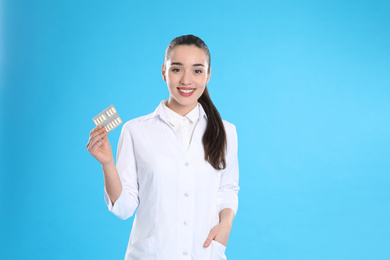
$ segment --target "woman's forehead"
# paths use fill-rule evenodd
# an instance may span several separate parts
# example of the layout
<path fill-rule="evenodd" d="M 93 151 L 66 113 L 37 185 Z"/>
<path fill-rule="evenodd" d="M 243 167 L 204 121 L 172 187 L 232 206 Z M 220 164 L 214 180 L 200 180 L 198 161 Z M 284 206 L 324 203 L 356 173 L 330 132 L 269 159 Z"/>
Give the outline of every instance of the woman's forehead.
<path fill-rule="evenodd" d="M 194 45 L 178 45 L 171 50 L 170 56 L 169 58 L 171 63 L 177 62 L 184 63 L 192 63 L 190 64 L 200 63 L 202 64 L 207 63 L 208 58 L 204 50 Z"/>

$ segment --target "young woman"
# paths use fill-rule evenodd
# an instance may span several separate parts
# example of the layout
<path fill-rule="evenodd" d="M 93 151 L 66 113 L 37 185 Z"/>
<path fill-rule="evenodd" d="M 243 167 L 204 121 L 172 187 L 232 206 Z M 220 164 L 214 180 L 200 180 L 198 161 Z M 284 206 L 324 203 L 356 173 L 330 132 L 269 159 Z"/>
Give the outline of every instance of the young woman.
<path fill-rule="evenodd" d="M 168 100 L 163 100 L 152 114 L 131 120 L 124 125 L 119 139 L 116 166 L 114 161 L 106 130 L 100 126 L 91 131 L 87 149 L 102 165 L 105 184 L 105 200 L 110 211 L 122 219 L 127 219 L 136 212 L 125 259 L 138 260 L 160 259 L 165 260 L 183 259 L 202 260 L 226 259 L 225 252 L 233 221 L 238 205 L 238 176 L 237 139 L 235 126 L 223 120 L 211 100 L 206 85 L 210 78 L 210 55 L 207 45 L 199 38 L 192 35 L 186 35 L 174 39 L 167 48 L 161 75 L 167 84 L 170 95 Z"/>

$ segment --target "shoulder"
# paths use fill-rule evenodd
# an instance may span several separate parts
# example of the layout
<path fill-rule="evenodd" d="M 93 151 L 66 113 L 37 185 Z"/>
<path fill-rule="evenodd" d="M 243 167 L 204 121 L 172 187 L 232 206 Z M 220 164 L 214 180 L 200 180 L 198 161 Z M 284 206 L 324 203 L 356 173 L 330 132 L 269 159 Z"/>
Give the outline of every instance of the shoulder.
<path fill-rule="evenodd" d="M 233 124 L 225 120 L 222 120 L 224 125 L 226 135 L 227 145 L 228 150 L 230 150 L 232 148 L 237 147 L 238 139 L 237 135 L 236 126 Z"/>
<path fill-rule="evenodd" d="M 131 132 L 135 130 L 139 130 L 146 126 L 151 122 L 155 120 L 156 116 L 154 112 L 153 113 L 135 118 L 128 121 L 123 125 L 122 131 L 129 131 Z"/>
<path fill-rule="evenodd" d="M 223 122 L 226 133 L 228 136 L 232 135 L 236 135 L 236 126 L 233 124 L 225 120 L 222 120 Z"/>
<path fill-rule="evenodd" d="M 233 124 L 225 120 L 222 120 L 224 125 L 226 135 L 227 147 L 227 152 L 230 154 L 234 154 L 237 149 L 238 143 L 238 139 L 237 135 L 236 126 Z"/>
<path fill-rule="evenodd" d="M 160 102 L 160 103 L 155 110 L 155 111 L 149 114 L 135 118 L 126 122 L 123 127 L 123 129 L 127 129 L 129 130 L 137 128 L 138 129 L 143 127 L 144 126 L 150 126 L 150 124 L 154 124 L 157 122 L 161 122 L 161 117 L 163 113 L 163 104 L 164 100 Z"/>

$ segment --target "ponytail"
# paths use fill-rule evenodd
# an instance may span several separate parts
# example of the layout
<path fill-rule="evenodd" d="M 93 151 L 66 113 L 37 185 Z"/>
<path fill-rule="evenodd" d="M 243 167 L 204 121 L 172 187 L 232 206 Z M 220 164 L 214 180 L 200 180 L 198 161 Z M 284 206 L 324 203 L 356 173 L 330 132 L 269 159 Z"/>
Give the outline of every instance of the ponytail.
<path fill-rule="evenodd" d="M 204 109 L 208 119 L 206 129 L 202 140 L 205 154 L 205 158 L 216 170 L 221 170 L 226 168 L 226 158 L 225 160 L 227 142 L 225 129 L 220 115 L 210 98 L 208 90 L 207 85 L 202 95 L 198 100 Z"/>
<path fill-rule="evenodd" d="M 226 134 L 220 114 L 214 105 L 211 100 L 206 86 L 202 96 L 197 100 L 202 106 L 208 118 L 206 129 L 202 140 L 205 154 L 205 158 L 216 170 L 221 170 L 226 168 L 226 160 L 225 158 L 227 145 Z M 170 59 L 170 55 L 173 48 L 179 45 L 194 45 L 202 49 L 205 53 L 208 59 L 208 72 L 210 72 L 211 57 L 210 52 L 206 44 L 200 38 L 193 35 L 185 35 L 174 38 L 166 49 L 164 59 L 164 70 L 166 62 Z"/>

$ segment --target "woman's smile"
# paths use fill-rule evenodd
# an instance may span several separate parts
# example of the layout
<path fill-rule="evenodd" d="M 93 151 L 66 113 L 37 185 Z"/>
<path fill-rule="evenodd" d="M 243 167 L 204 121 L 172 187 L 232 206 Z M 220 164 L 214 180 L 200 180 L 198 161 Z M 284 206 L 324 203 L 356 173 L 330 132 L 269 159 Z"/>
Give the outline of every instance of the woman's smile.
<path fill-rule="evenodd" d="M 194 88 L 183 88 L 185 87 L 178 88 L 180 87 L 176 88 L 179 90 L 179 94 L 185 97 L 188 97 L 192 95 L 196 89 Z"/>

